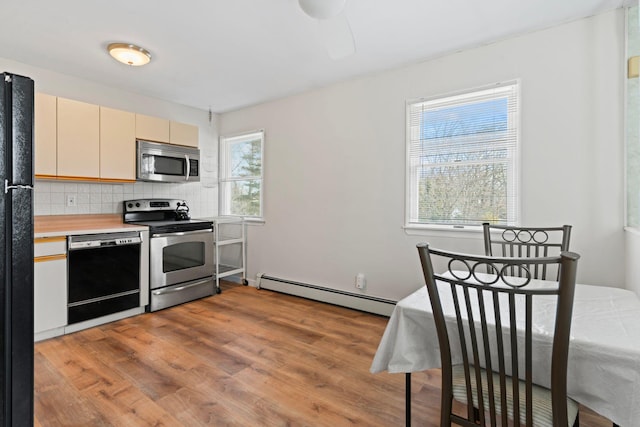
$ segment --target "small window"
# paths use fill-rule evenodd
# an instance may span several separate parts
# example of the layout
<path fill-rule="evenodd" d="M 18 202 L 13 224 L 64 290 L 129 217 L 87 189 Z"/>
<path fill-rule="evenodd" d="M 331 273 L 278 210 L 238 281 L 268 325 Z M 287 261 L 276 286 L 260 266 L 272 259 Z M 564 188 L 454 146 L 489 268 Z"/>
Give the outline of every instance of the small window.
<path fill-rule="evenodd" d="M 221 137 L 220 141 L 219 160 L 220 158 L 219 183 L 220 215 L 244 216 L 248 219 L 263 219 L 263 157 L 264 131 L 259 131 L 230 137 Z"/>
<path fill-rule="evenodd" d="M 406 226 L 435 225 L 478 225 L 484 222 L 499 224 L 516 224 L 518 220 L 518 152 L 519 90 L 517 81 L 505 84 L 427 100 L 423 99 L 407 103 L 407 171 L 406 194 L 407 211 Z"/>

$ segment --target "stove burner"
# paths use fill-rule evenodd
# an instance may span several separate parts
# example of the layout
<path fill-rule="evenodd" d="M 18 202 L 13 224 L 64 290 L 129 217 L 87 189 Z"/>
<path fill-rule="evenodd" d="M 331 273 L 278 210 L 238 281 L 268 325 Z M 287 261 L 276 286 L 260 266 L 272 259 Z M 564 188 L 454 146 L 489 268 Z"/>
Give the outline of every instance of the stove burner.
<path fill-rule="evenodd" d="M 173 233 L 212 229 L 213 225 L 212 221 L 200 220 L 191 220 L 189 214 L 189 208 L 184 200 L 170 199 L 140 199 L 136 200 L 128 200 L 123 202 L 123 222 L 148 226 L 151 233 L 159 234 L 162 233 Z"/>
<path fill-rule="evenodd" d="M 212 221 L 196 220 L 189 220 L 179 221 L 176 220 L 172 221 L 149 221 L 135 222 L 136 224 L 141 225 L 148 226 L 151 233 L 154 234 L 161 234 L 194 231 L 212 229 L 213 225 Z"/>

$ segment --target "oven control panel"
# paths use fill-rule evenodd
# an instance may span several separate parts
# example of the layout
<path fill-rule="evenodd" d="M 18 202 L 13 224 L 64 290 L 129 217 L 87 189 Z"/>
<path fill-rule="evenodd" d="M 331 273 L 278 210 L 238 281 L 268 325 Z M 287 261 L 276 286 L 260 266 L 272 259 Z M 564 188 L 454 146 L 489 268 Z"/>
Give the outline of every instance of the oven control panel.
<path fill-rule="evenodd" d="M 81 241 L 79 242 L 70 242 L 69 245 L 69 249 L 81 249 L 85 248 L 100 247 L 102 242 L 98 241 Z"/>
<path fill-rule="evenodd" d="M 115 239 L 115 245 L 135 244 L 141 242 L 141 239 L 138 237 L 134 238 L 127 238 Z"/>
<path fill-rule="evenodd" d="M 179 208 L 187 206 L 186 201 L 177 199 L 139 199 L 137 200 L 130 200 L 124 201 L 124 212 L 144 212 L 167 211 L 174 211 Z"/>
<path fill-rule="evenodd" d="M 94 235 L 72 236 L 69 237 L 68 246 L 69 250 L 86 249 L 96 248 L 110 246 L 117 246 L 141 244 L 142 240 L 140 236 L 139 232 L 127 232 L 125 233 L 99 234 Z"/>

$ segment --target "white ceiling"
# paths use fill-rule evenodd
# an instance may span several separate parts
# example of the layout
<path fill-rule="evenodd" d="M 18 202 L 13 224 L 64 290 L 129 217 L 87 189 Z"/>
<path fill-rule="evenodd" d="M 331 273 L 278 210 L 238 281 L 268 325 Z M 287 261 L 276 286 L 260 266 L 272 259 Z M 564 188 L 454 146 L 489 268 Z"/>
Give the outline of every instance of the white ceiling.
<path fill-rule="evenodd" d="M 352 29 L 356 45 L 356 55 L 336 61 L 330 59 L 320 39 L 317 22 L 303 13 L 295 0 L 16 0 L 3 2 L 0 29 L 0 57 L 14 60 L 150 96 L 216 112 L 223 112 L 297 93 L 337 81 L 410 63 L 604 12 L 625 5 L 629 0 L 348 0 L 345 13 Z M 105 51 L 110 42 L 130 42 L 144 47 L 152 53 L 152 62 L 144 67 L 129 67 L 116 62 Z"/>

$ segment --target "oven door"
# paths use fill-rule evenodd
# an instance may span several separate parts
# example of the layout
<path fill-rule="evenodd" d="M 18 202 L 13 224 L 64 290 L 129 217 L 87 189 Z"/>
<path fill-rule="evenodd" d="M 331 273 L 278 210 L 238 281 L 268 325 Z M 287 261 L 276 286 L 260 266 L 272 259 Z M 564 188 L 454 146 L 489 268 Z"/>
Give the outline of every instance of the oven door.
<path fill-rule="evenodd" d="M 213 254 L 213 229 L 195 231 L 161 234 L 152 234 L 150 241 L 150 288 L 155 289 L 180 283 L 212 276 L 215 272 Z"/>

